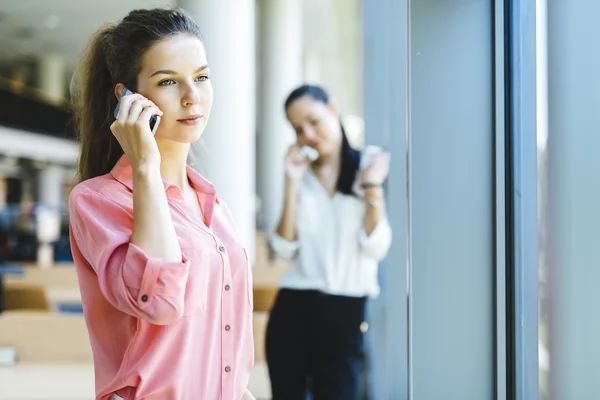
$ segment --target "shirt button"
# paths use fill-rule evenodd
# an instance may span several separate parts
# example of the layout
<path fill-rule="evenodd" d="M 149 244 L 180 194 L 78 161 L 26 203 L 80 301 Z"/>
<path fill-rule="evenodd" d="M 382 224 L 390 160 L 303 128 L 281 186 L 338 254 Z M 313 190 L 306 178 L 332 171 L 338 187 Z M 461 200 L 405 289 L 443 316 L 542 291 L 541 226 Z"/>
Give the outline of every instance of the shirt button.
<path fill-rule="evenodd" d="M 220 245 L 219 248 L 220 251 L 223 252 L 225 251 L 225 247 L 222 245 Z"/>
<path fill-rule="evenodd" d="M 231 369 L 230 366 L 226 366 L 225 368 L 225 372 L 228 373 L 232 370 Z"/>
<path fill-rule="evenodd" d="M 141 298 L 142 302 L 147 302 L 148 298 L 148 297 L 145 293 Z"/>
<path fill-rule="evenodd" d="M 360 325 L 360 330 L 362 333 L 366 333 L 367 332 L 369 328 L 369 324 L 365 321 L 363 321 Z"/>
<path fill-rule="evenodd" d="M 225 328 L 226 331 L 230 331 L 231 329 L 230 325 L 226 325 Z"/>
<path fill-rule="evenodd" d="M 230 289 L 230 285 L 226 284 L 224 288 L 226 290 L 224 291 L 229 291 Z"/>

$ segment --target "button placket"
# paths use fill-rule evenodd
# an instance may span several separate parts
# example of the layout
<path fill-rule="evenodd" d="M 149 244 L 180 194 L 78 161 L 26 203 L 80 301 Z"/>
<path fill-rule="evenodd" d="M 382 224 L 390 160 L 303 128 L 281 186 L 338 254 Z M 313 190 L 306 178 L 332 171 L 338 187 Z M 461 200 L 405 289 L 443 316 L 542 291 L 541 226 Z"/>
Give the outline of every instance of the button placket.
<path fill-rule="evenodd" d="M 232 326 L 226 322 L 235 323 L 235 314 L 234 297 L 232 291 L 232 285 L 239 283 L 233 281 L 233 276 L 231 268 L 231 257 L 236 252 L 232 249 L 228 249 L 222 242 L 217 242 L 216 246 L 223 260 L 223 288 L 221 304 L 222 316 L 223 323 L 222 327 L 221 340 L 222 372 L 221 382 L 224 388 L 226 388 L 223 392 L 223 399 L 232 397 L 231 389 L 235 378 L 232 369 L 235 362 L 235 335 L 232 334 Z M 232 250 L 231 254 L 228 250 Z"/>

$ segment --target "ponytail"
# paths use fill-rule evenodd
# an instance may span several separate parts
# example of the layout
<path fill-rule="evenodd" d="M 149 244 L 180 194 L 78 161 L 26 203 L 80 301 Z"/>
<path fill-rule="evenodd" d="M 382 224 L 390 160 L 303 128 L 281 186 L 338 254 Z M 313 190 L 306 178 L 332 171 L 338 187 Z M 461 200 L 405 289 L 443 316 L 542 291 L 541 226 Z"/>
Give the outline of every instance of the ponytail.
<path fill-rule="evenodd" d="M 353 185 L 356 179 L 359 168 L 360 168 L 361 152 L 351 147 L 343 126 L 341 126 L 342 136 L 341 163 L 340 170 L 336 186 L 337 189 L 340 193 L 348 195 L 356 195 L 353 191 Z"/>
<path fill-rule="evenodd" d="M 113 120 L 112 111 L 116 106 L 117 100 L 114 94 L 114 86 L 107 60 L 106 47 L 113 28 L 111 25 L 98 31 L 90 43 L 71 83 L 71 87 L 77 135 L 81 145 L 80 154 L 77 167 L 77 179 L 81 181 L 108 173 L 122 155 L 123 151 L 110 129 Z"/>

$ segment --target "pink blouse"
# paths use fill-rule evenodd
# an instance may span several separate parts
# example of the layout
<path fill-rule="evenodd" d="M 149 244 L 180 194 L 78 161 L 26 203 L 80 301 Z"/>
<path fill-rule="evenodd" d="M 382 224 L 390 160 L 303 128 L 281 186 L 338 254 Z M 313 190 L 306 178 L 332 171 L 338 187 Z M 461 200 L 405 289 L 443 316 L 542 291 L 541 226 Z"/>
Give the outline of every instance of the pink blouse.
<path fill-rule="evenodd" d="M 214 186 L 190 167 L 187 172 L 204 214 L 205 222 L 194 220 L 179 188 L 163 182 L 183 257 L 182 262 L 170 263 L 150 257 L 140 248 L 130 243 L 133 221 L 132 167 L 124 155 L 109 174 L 84 181 L 74 188 L 69 199 L 71 246 L 78 275 L 84 313 L 93 352 L 97 400 L 109 399 L 113 393 L 126 399 L 179 400 L 240 400 L 247 386 L 254 359 L 252 324 L 252 273 L 247 253 L 242 245 L 231 214 L 222 200 L 217 198 Z"/>

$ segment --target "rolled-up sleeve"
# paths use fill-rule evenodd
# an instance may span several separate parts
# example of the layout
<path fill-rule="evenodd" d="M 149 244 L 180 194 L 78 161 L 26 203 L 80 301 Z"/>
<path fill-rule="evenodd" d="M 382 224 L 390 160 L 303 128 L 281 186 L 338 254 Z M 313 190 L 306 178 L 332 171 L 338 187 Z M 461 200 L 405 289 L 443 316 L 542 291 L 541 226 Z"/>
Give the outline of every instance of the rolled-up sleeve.
<path fill-rule="evenodd" d="M 183 315 L 185 290 L 190 266 L 189 260 L 183 255 L 180 262 L 165 262 L 161 259 L 150 257 L 140 248 L 130 242 L 133 226 L 133 214 L 105 195 L 94 192 L 81 192 L 72 194 L 69 201 L 71 246 L 76 263 L 79 254 L 96 274 L 100 289 L 105 298 L 116 308 L 123 312 L 158 325 L 172 324 Z"/>
<path fill-rule="evenodd" d="M 387 254 L 391 245 L 392 237 L 392 231 L 386 215 L 383 215 L 373 230 L 368 236 L 363 227 L 360 231 L 359 236 L 359 241 L 362 251 L 378 261 L 381 261 Z"/>
<path fill-rule="evenodd" d="M 269 243 L 271 249 L 280 257 L 287 260 L 292 261 L 297 258 L 300 246 L 298 241 L 289 241 L 283 238 L 276 233 L 273 233 L 270 238 Z"/>

